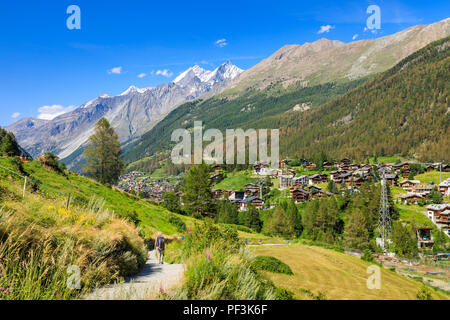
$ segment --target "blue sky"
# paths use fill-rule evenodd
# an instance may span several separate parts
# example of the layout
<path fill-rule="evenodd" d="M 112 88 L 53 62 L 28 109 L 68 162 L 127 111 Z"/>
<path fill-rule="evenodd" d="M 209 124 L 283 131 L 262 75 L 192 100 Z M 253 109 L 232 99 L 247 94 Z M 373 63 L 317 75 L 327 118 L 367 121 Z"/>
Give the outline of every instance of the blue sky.
<path fill-rule="evenodd" d="M 78 106 L 104 93 L 112 95 L 120 94 L 131 85 L 142 87 L 153 86 L 173 80 L 179 73 L 196 64 L 211 70 L 229 59 L 242 69 L 248 69 L 286 44 L 300 44 L 317 40 L 323 37 L 350 43 L 356 34 L 358 39 L 373 38 L 394 33 L 414 25 L 434 23 L 450 16 L 450 0 L 424 1 L 300 1 L 255 1 L 251 0 L 229 1 L 166 1 L 138 0 L 118 1 L 72 0 L 36 1 L 1 1 L 0 9 L 0 126 L 5 126 L 23 117 L 38 116 L 48 117 L 73 106 Z M 381 10 L 381 29 L 375 34 L 364 30 L 369 14 L 365 13 L 370 4 L 377 4 Z M 68 5 L 77 4 L 81 10 L 81 30 L 69 30 L 66 25 Z"/>

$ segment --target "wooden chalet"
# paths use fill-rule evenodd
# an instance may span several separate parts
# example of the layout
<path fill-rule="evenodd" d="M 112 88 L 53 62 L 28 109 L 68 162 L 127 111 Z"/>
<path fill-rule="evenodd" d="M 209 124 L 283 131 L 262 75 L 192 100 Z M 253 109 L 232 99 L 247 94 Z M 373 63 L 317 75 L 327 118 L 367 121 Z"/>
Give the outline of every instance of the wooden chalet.
<path fill-rule="evenodd" d="M 210 176 L 210 181 L 211 185 L 214 185 L 220 182 L 224 179 L 224 177 L 222 173 L 216 173 Z"/>
<path fill-rule="evenodd" d="M 433 188 L 434 187 L 428 184 L 424 184 L 420 183 L 421 184 L 418 184 L 413 187 L 413 191 L 414 193 L 418 193 L 424 195 L 428 195 L 432 190 Z"/>
<path fill-rule="evenodd" d="M 410 168 L 409 163 L 405 162 L 393 166 L 393 167 L 396 171 L 398 174 L 402 173 L 402 176 L 405 178 L 409 176 Z"/>
<path fill-rule="evenodd" d="M 443 195 L 448 197 L 449 195 L 450 197 L 450 178 L 446 180 L 439 184 L 438 189 L 439 187 L 439 192 Z"/>
<path fill-rule="evenodd" d="M 416 204 L 421 200 L 425 200 L 425 198 L 422 194 L 414 193 L 408 193 L 404 195 L 401 195 L 400 199 L 405 203 L 403 204 L 413 203 L 411 204 Z"/>
<path fill-rule="evenodd" d="M 397 174 L 385 174 L 384 176 L 386 180 L 387 183 L 392 186 L 397 186 L 398 184 L 398 180 L 399 178 Z"/>
<path fill-rule="evenodd" d="M 250 183 L 251 184 L 247 184 L 244 188 L 244 191 L 247 197 L 248 196 L 257 196 L 259 194 L 259 190 L 260 190 L 258 185 Z"/>
<path fill-rule="evenodd" d="M 419 184 L 420 184 L 420 181 L 418 180 L 403 180 L 405 181 L 401 181 L 399 184 L 402 189 L 409 192 L 412 192 L 414 187 Z"/>
<path fill-rule="evenodd" d="M 324 183 L 328 181 L 328 176 L 325 174 L 315 174 L 308 177 L 308 184 L 311 185 Z"/>
<path fill-rule="evenodd" d="M 309 200 L 310 194 L 307 190 L 303 189 L 300 185 L 294 185 L 290 190 L 290 197 L 297 203 L 305 202 Z"/>

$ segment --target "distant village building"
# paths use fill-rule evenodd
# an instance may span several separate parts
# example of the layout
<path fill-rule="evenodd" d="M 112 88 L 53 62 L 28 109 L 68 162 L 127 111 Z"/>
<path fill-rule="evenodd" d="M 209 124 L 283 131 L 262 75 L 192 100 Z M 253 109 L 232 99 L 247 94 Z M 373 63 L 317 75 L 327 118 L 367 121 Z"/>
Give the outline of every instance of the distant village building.
<path fill-rule="evenodd" d="M 431 228 L 421 228 L 417 230 L 418 249 L 427 249 L 431 250 L 433 248 L 434 242 L 434 241 L 431 235 Z"/>
<path fill-rule="evenodd" d="M 410 167 L 409 163 L 405 162 L 393 166 L 393 167 L 397 174 L 403 173 L 402 174 L 402 176 L 405 178 L 409 177 Z"/>
<path fill-rule="evenodd" d="M 448 178 L 448 179 L 439 184 L 439 192 L 443 195 L 447 197 L 449 197 L 450 195 L 450 178 Z"/>
<path fill-rule="evenodd" d="M 426 207 L 427 211 L 427 215 L 429 219 L 433 221 L 443 232 L 450 236 L 450 222 L 449 218 L 450 210 L 450 204 L 433 204 Z"/>
<path fill-rule="evenodd" d="M 400 197 L 404 204 L 408 204 L 408 203 L 412 204 L 416 204 L 421 200 L 425 200 L 425 198 L 422 194 L 416 193 L 409 193 L 405 194 L 400 196 L 402 197 Z"/>
<path fill-rule="evenodd" d="M 223 180 L 224 178 L 223 174 L 221 173 L 216 173 L 210 176 L 210 184 L 213 185 L 217 184 Z"/>
<path fill-rule="evenodd" d="M 399 178 L 397 174 L 384 174 L 384 178 L 385 178 L 387 183 L 392 186 L 397 186 L 398 184 L 398 180 Z"/>
<path fill-rule="evenodd" d="M 245 195 L 248 197 L 251 196 L 257 196 L 259 195 L 260 187 L 258 185 L 250 183 L 251 184 L 247 184 L 244 188 Z"/>
<path fill-rule="evenodd" d="M 412 192 L 414 187 L 419 184 L 420 184 L 420 181 L 418 180 L 405 180 L 400 182 L 400 187 L 404 190 L 410 192 Z"/>
<path fill-rule="evenodd" d="M 432 190 L 433 188 L 434 187 L 428 184 L 422 184 L 420 183 L 413 187 L 413 192 L 421 194 L 425 196 L 429 194 Z"/>
<path fill-rule="evenodd" d="M 259 175 L 268 175 L 269 173 L 269 168 L 267 164 L 265 163 L 258 163 L 253 166 L 254 170 L 254 174 Z"/>
<path fill-rule="evenodd" d="M 293 185 L 300 184 L 298 185 L 307 186 L 308 184 L 308 176 L 304 175 L 301 176 L 292 178 L 294 179 L 293 180 Z"/>
<path fill-rule="evenodd" d="M 281 175 L 280 178 L 280 189 L 286 189 L 292 187 L 293 183 L 293 178 L 295 178 L 291 175 Z"/>
<path fill-rule="evenodd" d="M 315 174 L 308 177 L 308 184 L 311 185 L 324 183 L 328 181 L 328 176 L 325 174 Z"/>
<path fill-rule="evenodd" d="M 310 194 L 307 190 L 303 189 L 302 186 L 298 185 L 294 185 L 290 190 L 290 197 L 297 203 L 305 202 L 309 200 Z"/>

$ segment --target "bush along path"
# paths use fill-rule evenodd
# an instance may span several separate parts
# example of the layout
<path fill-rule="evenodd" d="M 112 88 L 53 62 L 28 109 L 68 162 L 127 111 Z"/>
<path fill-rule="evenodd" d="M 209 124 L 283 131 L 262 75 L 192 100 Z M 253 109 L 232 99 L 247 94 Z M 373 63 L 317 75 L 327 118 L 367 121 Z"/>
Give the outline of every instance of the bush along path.
<path fill-rule="evenodd" d="M 148 259 L 144 267 L 138 275 L 125 280 L 125 282 L 112 284 L 110 286 L 98 288 L 83 298 L 89 300 L 142 300 L 155 298 L 159 293 L 166 293 L 171 289 L 179 284 L 183 276 L 185 268 L 183 264 L 159 264 L 154 250 L 149 251 Z"/>

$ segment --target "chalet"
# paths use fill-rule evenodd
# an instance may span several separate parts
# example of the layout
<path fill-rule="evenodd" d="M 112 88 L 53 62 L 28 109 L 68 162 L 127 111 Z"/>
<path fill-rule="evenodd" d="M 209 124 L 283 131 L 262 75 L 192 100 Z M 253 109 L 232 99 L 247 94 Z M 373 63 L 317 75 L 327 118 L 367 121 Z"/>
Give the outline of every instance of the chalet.
<path fill-rule="evenodd" d="M 434 241 L 431 235 L 431 232 L 432 228 L 421 228 L 417 230 L 418 249 L 432 249 L 434 244 Z"/>
<path fill-rule="evenodd" d="M 324 167 L 322 168 L 332 168 L 333 166 L 334 165 L 327 161 L 324 161 L 322 166 Z"/>
<path fill-rule="evenodd" d="M 233 202 L 243 200 L 245 197 L 245 192 L 243 191 L 232 191 L 229 197 L 229 200 Z"/>
<path fill-rule="evenodd" d="M 316 187 L 312 186 L 314 187 L 310 187 L 310 195 L 314 198 L 320 198 L 331 197 L 333 194 L 329 192 L 322 189 L 323 188 Z"/>
<path fill-rule="evenodd" d="M 224 194 L 223 190 L 219 189 L 213 189 L 212 192 L 213 198 L 216 199 L 220 199 L 224 198 Z"/>
<path fill-rule="evenodd" d="M 384 178 L 385 178 L 387 183 L 392 186 L 397 186 L 398 184 L 398 175 L 396 174 L 384 174 Z"/>
<path fill-rule="evenodd" d="M 439 184 L 438 188 L 439 188 L 440 193 L 447 197 L 450 196 L 450 178 L 446 180 Z"/>
<path fill-rule="evenodd" d="M 350 165 L 342 164 L 339 165 L 339 170 L 342 171 L 350 171 L 351 169 Z"/>
<path fill-rule="evenodd" d="M 215 173 L 223 173 L 223 169 L 220 165 L 216 165 L 212 168 Z"/>
<path fill-rule="evenodd" d="M 306 168 L 311 169 L 316 167 L 316 164 L 312 163 L 310 163 L 306 165 Z"/>
<path fill-rule="evenodd" d="M 417 184 L 417 185 L 413 187 L 413 192 L 421 194 L 425 196 L 429 194 L 432 190 L 433 188 L 434 187 L 428 184 Z"/>
<path fill-rule="evenodd" d="M 369 176 L 370 174 L 370 172 L 371 168 L 369 167 L 370 168 L 365 168 L 361 167 L 354 171 L 353 175 L 358 175 L 364 178 L 365 177 Z"/>
<path fill-rule="evenodd" d="M 290 197 L 297 203 L 305 202 L 308 201 L 310 194 L 307 190 L 305 190 L 301 187 L 297 185 L 294 186 L 290 188 Z"/>
<path fill-rule="evenodd" d="M 340 164 L 343 165 L 350 165 L 352 162 L 352 160 L 347 158 L 345 158 L 341 160 Z"/>
<path fill-rule="evenodd" d="M 255 184 L 250 184 L 252 183 L 248 184 L 244 187 L 244 189 L 245 195 L 249 197 L 250 196 L 257 196 L 259 193 L 259 186 Z"/>
<path fill-rule="evenodd" d="M 254 174 L 261 175 L 267 175 L 268 173 L 268 165 L 264 163 L 258 163 L 253 166 L 254 170 Z"/>
<path fill-rule="evenodd" d="M 447 165 L 442 165 L 442 169 L 441 167 L 442 172 L 450 172 L 450 165 L 446 164 Z"/>
<path fill-rule="evenodd" d="M 278 169 L 271 169 L 268 171 L 268 175 L 273 178 L 276 178 L 282 175 L 282 170 Z"/>
<path fill-rule="evenodd" d="M 239 211 L 245 211 L 247 210 L 249 205 L 253 205 L 256 209 L 262 209 L 264 202 L 260 199 L 256 197 L 250 197 L 242 200 L 236 201 L 237 207 Z"/>
<path fill-rule="evenodd" d="M 443 232 L 450 236 L 450 222 L 449 218 L 450 212 L 450 204 L 433 204 L 426 207 L 427 211 L 427 215 L 429 219 L 433 221 Z"/>
<path fill-rule="evenodd" d="M 384 176 L 382 175 L 385 174 L 390 174 L 394 171 L 393 170 L 391 167 L 383 165 L 379 165 L 381 166 L 378 166 L 378 172 L 380 177 Z"/>
<path fill-rule="evenodd" d="M 348 178 L 351 178 L 352 176 L 352 172 L 346 171 L 341 173 L 336 177 L 335 177 L 334 181 L 338 184 L 342 184 L 346 182 Z"/>
<path fill-rule="evenodd" d="M 408 193 L 404 195 L 401 195 L 401 199 L 404 203 L 405 204 L 411 203 L 416 204 L 421 200 L 425 200 L 425 198 L 422 194 L 414 193 Z"/>
<path fill-rule="evenodd" d="M 352 164 L 350 165 L 349 166 L 350 170 L 354 171 L 359 169 L 359 165 L 357 164 Z"/>
<path fill-rule="evenodd" d="M 292 187 L 293 183 L 293 178 L 295 178 L 291 175 L 281 175 L 280 178 L 280 189 L 286 189 Z"/>
<path fill-rule="evenodd" d="M 307 186 L 308 184 L 308 176 L 304 175 L 301 176 L 297 177 L 294 177 L 293 180 L 293 185 L 298 184 L 299 184 L 303 186 Z"/>
<path fill-rule="evenodd" d="M 342 173 L 338 171 L 331 171 L 330 174 L 330 179 L 334 181 L 336 180 L 336 176 L 337 177 Z"/>
<path fill-rule="evenodd" d="M 393 166 L 393 167 L 398 174 L 402 173 L 403 178 L 404 177 L 408 177 L 410 169 L 409 163 L 405 162 Z"/>
<path fill-rule="evenodd" d="M 360 177 L 356 177 L 352 176 L 346 179 L 345 182 L 347 186 L 352 186 L 360 187 L 364 182 L 365 181 L 364 178 Z"/>
<path fill-rule="evenodd" d="M 308 183 L 309 185 L 320 184 L 328 181 L 328 176 L 325 174 L 315 174 L 308 177 Z"/>
<path fill-rule="evenodd" d="M 413 191 L 413 189 L 415 186 L 420 184 L 420 181 L 418 180 L 404 180 L 399 183 L 400 187 L 406 191 L 411 192 Z"/>
<path fill-rule="evenodd" d="M 210 176 L 210 181 L 211 185 L 214 185 L 222 181 L 224 178 L 222 173 L 216 173 Z"/>

